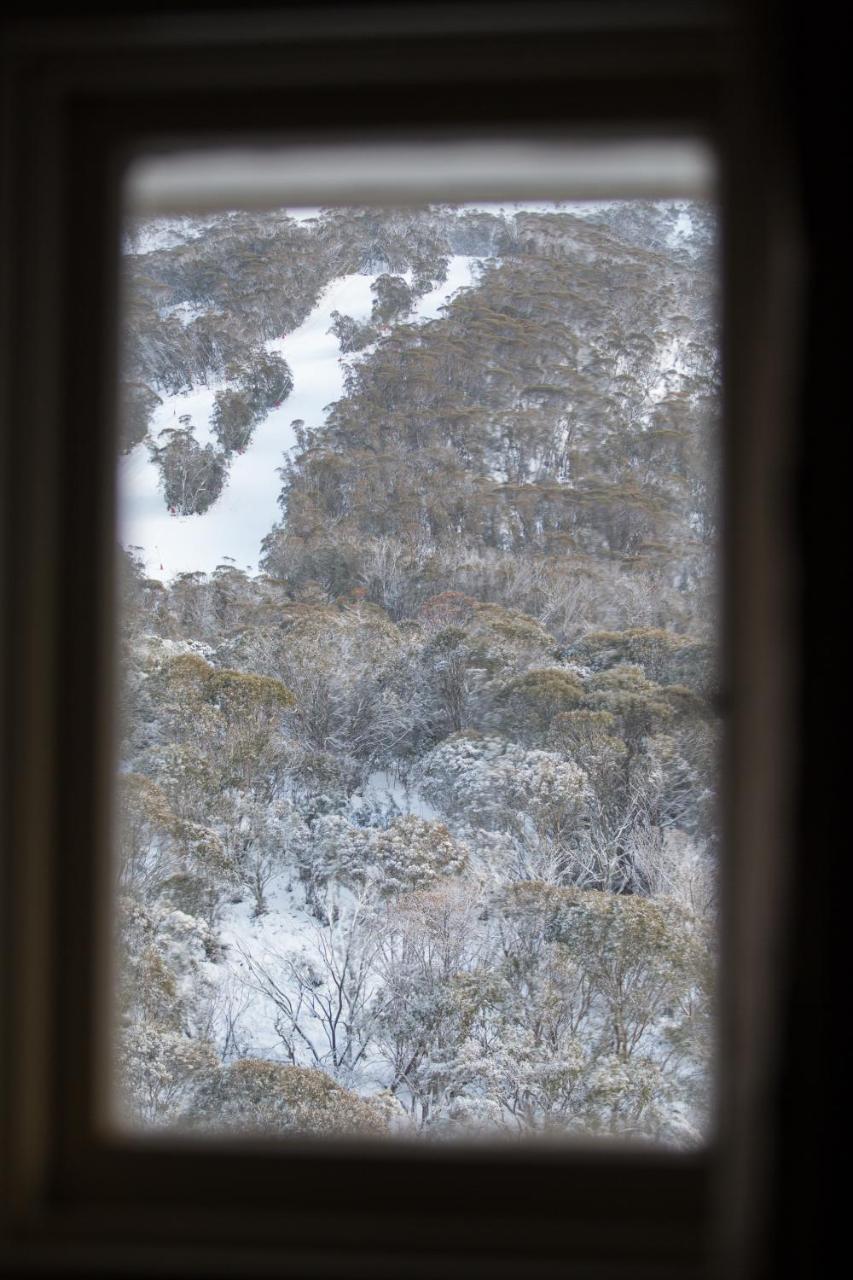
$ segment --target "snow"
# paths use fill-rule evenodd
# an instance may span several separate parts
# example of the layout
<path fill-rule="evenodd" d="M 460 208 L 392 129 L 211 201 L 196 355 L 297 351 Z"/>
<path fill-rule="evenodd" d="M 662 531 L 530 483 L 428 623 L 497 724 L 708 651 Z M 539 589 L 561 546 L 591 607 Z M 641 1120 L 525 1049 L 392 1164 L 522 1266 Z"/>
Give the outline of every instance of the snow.
<path fill-rule="evenodd" d="M 250 974 L 244 955 L 259 963 L 269 963 L 275 956 L 310 951 L 316 924 L 305 909 L 302 893 L 290 873 L 285 873 L 275 877 L 266 890 L 268 912 L 259 918 L 254 917 L 250 895 L 246 894 L 244 900 L 226 907 L 218 930 L 220 941 L 226 949 L 226 965 L 211 962 L 207 966 L 207 976 L 222 987 L 237 980 L 241 1011 L 237 1036 L 251 1055 L 275 1059 L 281 1057 L 282 1045 L 273 1025 L 273 1015 L 268 999 L 248 986 Z"/>
<path fill-rule="evenodd" d="M 402 815 L 412 815 L 428 821 L 441 821 L 441 816 L 438 810 L 425 798 L 417 787 L 400 779 L 393 773 L 382 770 L 370 772 L 363 790 L 363 800 L 366 805 L 374 804 Z"/>
<path fill-rule="evenodd" d="M 209 418 L 214 406 L 215 393 L 225 384 L 223 380 L 210 379 L 207 385 L 198 384 L 193 387 L 191 391 L 163 397 L 163 403 L 157 407 L 152 417 L 149 433 L 155 441 L 160 432 L 169 428 L 179 428 L 181 416 L 189 415 L 196 439 L 201 444 L 216 443 L 209 424 Z M 148 461 L 148 453 L 143 447 L 143 455 Z M 164 501 L 161 495 L 160 504 Z M 157 476 L 156 468 L 152 468 Z"/>
<path fill-rule="evenodd" d="M 453 255 L 448 261 L 448 274 L 446 280 L 418 299 L 409 320 L 419 320 L 434 319 L 439 316 L 441 308 L 458 289 L 468 287 L 475 283 L 475 265 L 480 259 L 467 255 Z"/>
<path fill-rule="evenodd" d="M 276 1059 L 282 1056 L 282 1044 L 273 1027 L 273 1012 L 269 999 L 252 988 L 247 956 L 253 962 L 278 968 L 280 957 L 302 955 L 318 961 L 318 924 L 306 904 L 304 892 L 294 871 L 290 868 L 272 879 L 265 892 L 267 911 L 260 917 L 254 917 L 252 896 L 245 890 L 242 899 L 224 906 L 218 930 L 219 938 L 225 949 L 225 963 L 209 962 L 205 967 L 207 978 L 217 984 L 224 997 L 229 990 L 236 996 L 239 1009 L 238 1038 L 247 1054 Z M 416 787 L 407 785 L 390 772 L 378 770 L 369 775 L 360 797 L 353 797 L 353 811 L 364 805 L 378 806 L 393 815 L 411 814 L 426 820 L 440 820 L 440 814 Z M 341 903 L 353 907 L 355 900 L 347 890 L 338 890 Z M 316 1030 L 307 1021 L 304 1028 L 313 1041 Z M 220 1037 L 223 1033 L 221 1008 L 217 1021 Z M 315 1047 L 323 1048 L 319 1037 Z M 369 1076 L 369 1061 L 365 1066 Z"/>
<path fill-rule="evenodd" d="M 374 275 L 351 274 L 331 282 L 304 323 L 284 338 L 267 342 L 267 350 L 283 355 L 291 369 L 295 385 L 289 397 L 259 424 L 244 455 L 233 455 L 225 487 L 218 501 L 203 515 L 173 516 L 168 513 L 159 484 L 159 470 L 151 461 L 144 441 L 120 461 L 119 535 L 123 546 L 138 548 L 148 576 L 167 581 L 185 572 L 212 572 L 228 556 L 241 568 L 256 572 L 262 541 L 281 516 L 277 502 L 282 483 L 277 470 L 296 441 L 291 423 L 300 418 L 310 427 L 322 424 L 325 408 L 343 395 L 344 368 L 335 335 L 328 332 L 334 309 L 361 322 L 370 316 Z M 155 440 L 162 429 L 179 426 L 180 416 L 189 414 L 199 444 L 211 442 L 209 423 L 216 393 L 223 383 L 212 380 L 206 385 L 196 385 L 188 392 L 165 397 L 154 413 L 150 433 Z M 434 319 L 453 291 L 472 283 L 476 258 L 458 254 L 450 259 L 447 280 L 420 298 L 409 320 L 420 321 Z"/>

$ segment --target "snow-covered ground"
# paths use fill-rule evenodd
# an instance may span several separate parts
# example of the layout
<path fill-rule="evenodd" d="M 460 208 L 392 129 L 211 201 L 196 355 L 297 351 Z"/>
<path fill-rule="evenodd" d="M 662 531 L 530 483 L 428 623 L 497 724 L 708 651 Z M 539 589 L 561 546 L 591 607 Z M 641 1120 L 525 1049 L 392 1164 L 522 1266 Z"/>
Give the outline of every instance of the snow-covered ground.
<path fill-rule="evenodd" d="M 423 796 L 418 788 L 403 781 L 390 772 L 377 769 L 369 774 L 360 801 L 354 798 L 353 805 L 354 810 L 364 806 L 371 806 L 402 815 L 413 815 L 425 820 L 440 820 L 441 816 L 436 808 Z"/>
<path fill-rule="evenodd" d="M 220 941 L 225 949 L 225 964 L 211 962 L 206 966 L 208 979 L 214 983 L 219 993 L 216 1023 L 217 1033 L 222 1041 L 225 1036 L 224 1020 L 229 1016 L 235 1019 L 235 1032 L 241 1048 L 252 1056 L 276 1059 L 283 1057 L 281 1040 L 274 1028 L 274 1009 L 267 998 L 251 986 L 250 961 L 275 969 L 286 955 L 316 957 L 316 923 L 305 908 L 303 889 L 291 874 L 282 874 L 275 877 L 266 890 L 268 911 L 259 918 L 254 916 L 252 903 L 248 894 L 241 902 L 230 904 L 224 910 L 218 932 Z"/>
<path fill-rule="evenodd" d="M 373 299 L 370 289 L 376 276 L 352 274 L 330 283 L 303 324 L 284 338 L 268 342 L 267 349 L 281 353 L 292 370 L 294 385 L 290 396 L 258 425 L 245 454 L 232 456 L 228 479 L 219 500 L 204 514 L 177 518 L 168 514 L 159 485 L 159 473 L 143 442 L 121 460 L 119 483 L 119 535 L 123 546 L 139 548 L 148 575 L 166 581 L 183 572 L 211 572 L 229 556 L 239 568 L 256 572 L 262 541 L 279 518 L 280 467 L 286 452 L 295 444 L 291 422 L 301 418 L 309 427 L 322 424 L 325 407 L 343 395 L 343 370 L 336 336 L 328 332 L 334 309 L 359 321 L 368 319 Z M 153 437 L 166 428 L 179 426 L 181 416 L 189 415 L 199 444 L 210 442 L 209 418 L 220 383 L 194 386 L 188 393 L 165 397 L 155 412 L 150 430 Z M 432 319 L 453 292 L 472 283 L 475 258 L 463 255 L 451 257 L 447 280 L 419 299 L 410 321 Z"/>
<path fill-rule="evenodd" d="M 214 962 L 205 965 L 206 975 L 217 991 L 215 1025 L 220 1042 L 225 1042 L 227 1018 L 235 1019 L 235 1037 L 242 1051 L 254 1056 L 276 1059 L 284 1057 L 282 1042 L 274 1027 L 275 1011 L 270 999 L 253 987 L 251 968 L 252 963 L 279 973 L 289 957 L 300 957 L 315 963 L 321 960 L 320 939 L 329 940 L 306 904 L 304 889 L 292 869 L 274 876 L 266 890 L 267 912 L 256 918 L 249 892 L 223 908 L 218 930 L 219 940 L 225 949 L 225 964 Z M 409 787 L 391 773 L 379 770 L 370 774 L 360 795 L 352 797 L 353 819 L 362 805 L 396 815 L 411 814 L 426 820 L 440 820 L 440 814 L 415 786 Z M 306 1015 L 302 1028 L 320 1053 L 324 1050 L 322 1033 Z M 346 914 L 357 904 L 351 892 L 341 889 L 337 900 L 344 913 L 342 928 L 346 928 Z M 372 1070 L 368 1059 L 359 1083 L 370 1091 Z"/>

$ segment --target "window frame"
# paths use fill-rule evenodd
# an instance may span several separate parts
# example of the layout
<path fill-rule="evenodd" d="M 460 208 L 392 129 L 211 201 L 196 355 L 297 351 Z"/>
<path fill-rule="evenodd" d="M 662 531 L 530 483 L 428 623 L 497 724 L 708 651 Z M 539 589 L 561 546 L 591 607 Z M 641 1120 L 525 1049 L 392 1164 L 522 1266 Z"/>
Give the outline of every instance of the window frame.
<path fill-rule="evenodd" d="M 69 1272 L 94 1266 L 154 1273 L 165 1261 L 180 1274 L 435 1274 L 550 1274 L 699 1277 L 722 1259 L 729 1275 L 746 1274 L 764 1223 L 760 1194 L 769 1159 L 769 1100 L 777 1070 L 779 983 L 793 780 L 795 551 L 787 508 L 794 444 L 788 397 L 798 369 L 794 312 L 801 250 L 785 150 L 762 87 L 754 85 L 756 32 L 727 25 L 715 8 L 690 5 L 626 9 L 603 5 L 484 6 L 272 12 L 15 26 L 7 49 L 3 147 L 5 298 L 4 312 L 5 587 L 10 628 L 3 657 L 6 863 L 3 890 L 6 1240 L 10 1258 Z M 126 149 L 147 139 L 279 133 L 284 121 L 292 139 L 336 138 L 360 128 L 387 133 L 448 128 L 529 130 L 560 125 L 601 134 L 617 129 L 699 132 L 712 139 L 719 157 L 724 215 L 724 690 L 728 727 L 724 783 L 725 866 L 718 1131 L 710 1147 L 696 1154 L 574 1148 L 566 1151 L 372 1150 L 345 1144 L 187 1148 L 156 1140 L 123 1141 L 98 1133 L 94 1107 L 99 970 L 108 943 L 113 644 L 114 443 L 110 431 L 118 245 L 118 176 Z"/>

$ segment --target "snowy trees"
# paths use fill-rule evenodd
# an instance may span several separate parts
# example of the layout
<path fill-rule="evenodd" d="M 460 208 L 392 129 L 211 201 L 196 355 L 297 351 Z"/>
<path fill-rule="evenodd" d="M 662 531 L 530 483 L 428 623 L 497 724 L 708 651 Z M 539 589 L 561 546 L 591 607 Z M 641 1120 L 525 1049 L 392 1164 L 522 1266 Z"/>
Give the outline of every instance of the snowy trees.
<path fill-rule="evenodd" d="M 457 875 L 465 869 L 468 853 L 464 842 L 452 836 L 444 824 L 407 814 L 395 818 L 386 826 L 378 828 L 359 826 L 339 815 L 322 815 L 316 818 L 301 846 L 299 856 L 300 871 L 311 904 L 321 918 L 326 918 L 326 897 L 342 886 L 360 895 L 369 890 L 374 897 L 387 897 L 433 886 L 444 877 Z"/>
<path fill-rule="evenodd" d="M 710 645 L 696 641 L 663 628 L 630 628 L 622 632 L 589 632 L 573 646 L 572 653 L 577 660 L 597 671 L 607 669 L 619 664 L 632 664 L 640 667 L 648 678 L 662 685 L 684 684 L 697 691 L 707 689 L 710 681 L 713 655 Z"/>
<path fill-rule="evenodd" d="M 158 433 L 156 442 L 148 437 L 148 449 L 152 462 L 159 468 L 165 503 L 170 510 L 181 515 L 203 514 L 216 502 L 225 484 L 232 453 L 246 448 L 255 427 L 272 406 L 288 396 L 294 384 L 291 373 L 283 358 L 260 349 L 241 360 L 233 360 L 226 366 L 227 385 L 216 392 L 210 426 L 220 447 L 198 444 L 189 415 L 181 415 L 179 427 L 169 426 Z M 145 438 L 152 409 L 160 398 L 142 383 L 126 383 L 122 424 L 129 446 Z"/>
<path fill-rule="evenodd" d="M 669 457 L 701 395 L 682 358 L 669 352 L 677 326 L 683 325 L 681 267 L 662 277 L 660 259 L 603 239 L 601 231 L 563 214 L 545 233 L 556 250 L 545 258 L 537 254 L 537 238 L 546 220 L 528 216 L 532 253 L 490 264 L 476 288 L 454 299 L 443 320 L 426 331 L 399 329 L 373 358 L 354 369 L 349 394 L 335 409 L 322 436 L 345 483 L 336 489 L 335 516 L 347 519 L 349 532 L 395 534 L 408 539 L 416 528 L 444 541 L 453 537 L 551 554 L 569 546 L 650 564 L 653 557 L 683 557 L 685 547 L 672 534 L 681 517 L 681 535 L 692 535 L 690 520 L 676 515 L 684 508 L 687 460 Z M 330 497 L 316 487 L 316 471 L 330 459 L 310 452 L 299 457 L 287 501 L 293 529 L 306 533 L 324 507 L 330 515 Z M 676 425 L 658 406 L 683 394 L 685 407 Z M 631 285 L 620 294 L 612 288 L 617 261 L 629 275 Z M 662 386 L 661 350 L 680 365 L 667 370 L 668 388 Z M 639 297 L 648 313 L 645 332 L 638 331 L 635 306 Z M 698 321 L 703 349 L 714 343 L 703 322 Z M 562 247 L 586 243 L 584 261 Z M 381 489 L 387 497 L 384 506 L 375 500 Z M 648 455 L 654 439 L 659 456 Z M 362 445 L 357 461 L 353 441 Z"/>
<path fill-rule="evenodd" d="M 465 1133 L 629 1133 L 690 1142 L 705 1115 L 704 1062 L 708 1055 L 713 873 L 704 805 L 713 794 L 713 750 L 701 697 L 678 684 L 659 684 L 621 658 L 638 654 L 636 636 L 593 639 L 584 657 L 606 653 L 589 666 L 541 666 L 541 630 L 522 616 L 453 593 L 433 600 L 419 620 L 400 631 L 376 607 L 285 606 L 280 632 L 247 629 L 221 648 L 223 658 L 286 674 L 294 690 L 274 676 L 214 664 L 195 651 L 147 647 L 135 697 L 157 724 L 123 782 L 124 890 L 160 913 L 178 908 L 219 931 L 229 897 L 246 895 L 249 921 L 271 920 L 270 891 L 280 911 L 283 882 L 299 929 L 294 943 L 255 945 L 241 933 L 226 971 L 241 974 L 252 1025 L 265 1025 L 264 1050 L 292 1067 L 315 1070 L 366 1097 L 385 1088 L 410 1124 L 435 1136 Z M 136 1018 L 124 1033 L 122 1068 L 133 1084 L 136 1114 L 166 1124 L 193 1113 L 207 1127 L 219 1102 L 231 1116 L 230 1085 L 213 1068 L 214 1042 L 251 1053 L 252 1038 L 222 1030 L 191 1035 L 169 975 L 172 1012 Z M 421 671 L 455 622 L 481 668 L 470 713 L 495 729 L 451 734 L 423 750 L 441 723 L 429 685 L 404 705 L 425 719 L 420 735 L 368 710 L 413 669 Z M 373 759 L 373 741 L 383 742 L 414 790 L 376 791 L 353 753 Z M 250 1089 L 242 1116 L 272 1132 L 309 1119 L 257 1109 Z M 658 636 L 648 642 L 659 675 L 682 674 L 670 661 L 689 644 Z M 243 593 L 243 581 L 220 575 L 216 590 Z M 208 617 L 239 619 L 223 598 Z M 405 811 L 410 793 L 429 817 Z"/>
<path fill-rule="evenodd" d="M 515 677 L 502 689 L 499 700 L 502 710 L 501 723 L 515 739 L 527 742 L 541 742 L 547 734 L 548 728 L 555 717 L 580 706 L 584 696 L 583 685 L 573 673 L 559 668 L 538 668 Z"/>
<path fill-rule="evenodd" d="M 230 362 L 225 369 L 230 384 L 216 393 L 211 423 L 212 429 L 225 453 L 244 450 L 248 445 L 255 427 L 267 411 L 287 398 L 293 388 L 293 378 L 287 363 L 279 356 L 262 351 L 253 353 L 251 359 L 241 362 Z"/>
<path fill-rule="evenodd" d="M 378 973 L 382 984 L 377 1003 L 376 1040 L 390 1071 L 389 1088 L 399 1097 L 420 1127 L 426 1124 L 460 1092 L 469 1075 L 457 1055 L 477 1000 L 470 998 L 470 980 L 466 975 L 474 971 L 481 942 L 476 929 L 477 905 L 462 885 L 409 895 L 389 905 L 382 934 Z"/>
<path fill-rule="evenodd" d="M 250 578 L 230 564 L 155 586 L 127 565 L 119 884 L 124 900 L 121 1059 L 129 1116 L 148 1124 L 192 1123 L 200 1131 L 382 1134 L 401 1127 L 426 1135 L 622 1134 L 690 1144 L 707 1122 L 715 903 L 715 662 L 707 604 L 712 591 L 714 469 L 707 450 L 717 376 L 712 319 L 697 258 L 678 242 L 671 216 L 651 205 L 623 218 L 430 210 L 328 210 L 306 228 L 283 215 L 234 215 L 233 226 L 137 267 L 126 440 L 144 435 L 156 394 L 215 373 L 214 447 L 200 447 L 186 422 L 150 446 L 179 512 L 201 511 L 215 499 L 231 452 L 245 446 L 261 413 L 289 393 L 289 370 L 263 346 L 306 314 L 325 281 L 361 268 L 379 271 L 370 323 L 332 313 L 341 350 L 361 351 L 324 423 L 295 423 L 296 449 L 283 467 L 282 522 L 265 540 L 264 573 Z M 444 275 L 448 252 L 463 249 L 492 256 L 435 321 L 405 323 L 415 297 Z"/>
<path fill-rule="evenodd" d="M 464 844 L 452 837 L 446 826 L 411 815 L 406 815 L 397 819 L 374 836 L 370 851 L 376 881 L 383 896 L 431 888 L 442 878 L 459 874 L 466 866 L 467 854 Z"/>
<path fill-rule="evenodd" d="M 164 898 L 213 919 L 223 892 L 233 873 L 233 867 L 220 834 L 211 824 L 198 795 L 203 786 L 203 774 L 192 756 L 178 752 L 167 758 L 173 772 L 165 768 L 160 773 L 162 787 L 139 775 L 126 775 L 120 781 L 120 804 L 121 834 L 119 875 L 121 889 L 145 903 Z M 168 792 L 170 785 L 174 798 L 170 800 Z M 196 820 L 195 814 L 201 814 L 205 820 Z"/>
<path fill-rule="evenodd" d="M 339 342 L 341 354 L 347 354 L 360 351 L 375 341 L 378 335 L 376 329 L 368 323 L 359 323 L 349 316 L 335 310 L 331 312 L 332 324 L 329 331 L 335 334 Z"/>
<path fill-rule="evenodd" d="M 250 441 L 255 422 L 255 417 L 250 400 L 245 391 L 227 387 L 216 393 L 211 422 L 212 429 L 222 449 L 227 453 L 245 448 Z"/>
<path fill-rule="evenodd" d="M 305 825 L 290 802 L 266 797 L 260 792 L 231 791 L 222 807 L 220 819 L 224 844 L 230 856 L 237 882 L 250 893 L 255 917 L 261 917 L 267 910 L 267 890 L 273 880 L 288 864 L 292 865 L 305 838 Z"/>
<path fill-rule="evenodd" d="M 119 415 L 119 429 L 120 447 L 123 452 L 128 452 L 136 445 L 145 439 L 154 409 L 162 400 L 151 388 L 140 382 L 131 382 L 122 383 L 120 390 Z"/>
<path fill-rule="evenodd" d="M 410 311 L 413 303 L 412 291 L 402 277 L 383 273 L 378 276 L 371 286 L 371 291 L 375 294 L 371 315 L 374 322 L 384 325 Z"/>
<path fill-rule="evenodd" d="M 166 505 L 183 515 L 200 514 L 207 510 L 218 497 L 225 482 L 226 469 L 222 456 L 209 445 L 199 446 L 190 426 L 167 428 L 160 432 L 158 437 L 163 443 L 159 444 L 149 443 L 149 450 L 152 460 L 159 468 Z"/>
<path fill-rule="evenodd" d="M 562 889 L 527 881 L 479 901 L 463 885 L 405 898 L 390 909 L 383 940 L 377 1042 L 392 1071 L 392 1090 L 403 1099 L 419 1125 L 479 1130 L 485 1120 L 509 1133 L 560 1131 L 659 1134 L 668 1122 L 675 1128 L 682 1122 L 666 1118 L 667 1071 L 694 1071 L 706 1049 L 696 1022 L 699 1007 L 707 1014 L 709 965 L 706 936 L 690 914 L 635 898 Z"/>
<path fill-rule="evenodd" d="M 214 667 L 195 654 L 185 654 L 166 661 L 151 675 L 149 693 L 159 701 L 159 711 L 175 742 L 183 744 L 199 761 L 199 769 L 209 777 L 208 788 L 223 787 L 261 788 L 266 799 L 275 795 L 284 765 L 281 756 L 280 728 L 284 717 L 294 705 L 294 694 L 278 680 L 252 673 Z M 198 784 L 205 787 L 201 775 Z"/>

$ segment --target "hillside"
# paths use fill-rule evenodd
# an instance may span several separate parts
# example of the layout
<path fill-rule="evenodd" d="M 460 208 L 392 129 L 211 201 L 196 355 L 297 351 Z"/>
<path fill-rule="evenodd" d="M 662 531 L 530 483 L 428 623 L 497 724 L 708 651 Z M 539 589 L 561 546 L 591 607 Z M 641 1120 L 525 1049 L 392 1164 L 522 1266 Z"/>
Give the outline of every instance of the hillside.
<path fill-rule="evenodd" d="M 715 581 L 719 380 L 711 213 L 700 205 L 635 203 L 524 209 L 325 210 L 162 220 L 128 229 L 121 488 L 124 688 L 119 882 L 122 970 L 120 1060 L 128 1123 L 305 1132 L 416 1133 L 428 1137 L 593 1133 L 693 1145 L 707 1129 L 715 920 Z"/>

